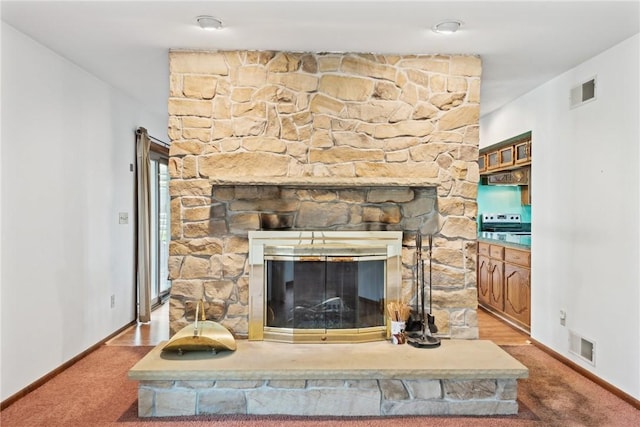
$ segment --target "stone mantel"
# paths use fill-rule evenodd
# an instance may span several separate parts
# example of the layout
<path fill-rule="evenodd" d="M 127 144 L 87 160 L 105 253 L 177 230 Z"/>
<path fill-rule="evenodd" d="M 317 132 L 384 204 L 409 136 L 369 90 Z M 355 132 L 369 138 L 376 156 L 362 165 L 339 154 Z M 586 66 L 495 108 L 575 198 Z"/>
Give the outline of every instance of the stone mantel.
<path fill-rule="evenodd" d="M 400 178 L 386 177 L 376 178 L 330 177 L 307 176 L 299 177 L 264 177 L 246 176 L 244 177 L 226 177 L 210 178 L 209 181 L 212 185 L 227 186 L 239 185 L 268 186 L 308 187 L 329 188 L 373 187 L 438 187 L 437 179 L 430 180 L 409 178 Z"/>

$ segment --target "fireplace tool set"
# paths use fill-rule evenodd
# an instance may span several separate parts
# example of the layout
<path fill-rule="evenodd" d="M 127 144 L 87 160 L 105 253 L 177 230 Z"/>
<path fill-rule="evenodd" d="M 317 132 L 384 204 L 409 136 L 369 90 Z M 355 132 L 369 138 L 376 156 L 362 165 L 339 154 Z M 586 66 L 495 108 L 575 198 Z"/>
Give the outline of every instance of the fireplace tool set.
<path fill-rule="evenodd" d="M 432 334 L 437 332 L 437 327 L 435 323 L 435 318 L 432 312 L 432 250 L 433 236 L 429 233 L 428 238 L 429 280 L 429 312 L 426 312 L 425 305 L 425 282 L 424 278 L 425 270 L 422 252 L 422 236 L 419 231 L 416 235 L 416 277 L 415 312 L 412 312 L 406 326 L 407 342 L 413 346 L 419 348 L 432 348 L 440 346 L 440 339 L 436 338 Z M 420 300 L 420 311 L 418 311 L 418 300 Z"/>

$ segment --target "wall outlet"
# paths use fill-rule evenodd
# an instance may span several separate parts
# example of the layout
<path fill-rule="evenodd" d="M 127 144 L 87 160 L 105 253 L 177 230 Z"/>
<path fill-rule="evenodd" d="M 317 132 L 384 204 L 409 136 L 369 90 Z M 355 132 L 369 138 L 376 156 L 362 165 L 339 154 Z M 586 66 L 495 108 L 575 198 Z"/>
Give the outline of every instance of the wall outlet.
<path fill-rule="evenodd" d="M 120 212 L 119 215 L 119 224 L 128 224 L 128 213 L 126 212 Z"/>
<path fill-rule="evenodd" d="M 110 298 L 110 307 L 113 308 L 115 307 L 115 294 L 112 294 Z"/>

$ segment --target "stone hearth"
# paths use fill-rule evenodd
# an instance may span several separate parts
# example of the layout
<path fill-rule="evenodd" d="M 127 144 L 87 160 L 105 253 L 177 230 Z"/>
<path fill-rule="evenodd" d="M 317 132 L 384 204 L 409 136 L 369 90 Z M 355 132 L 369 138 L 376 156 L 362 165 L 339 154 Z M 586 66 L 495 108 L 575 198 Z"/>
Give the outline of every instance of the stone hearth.
<path fill-rule="evenodd" d="M 129 378 L 138 381 L 138 413 L 140 417 L 221 414 L 331 416 L 450 415 L 505 415 L 518 413 L 517 379 L 529 376 L 527 368 L 492 342 L 479 340 L 443 340 L 441 347 L 434 349 L 419 349 L 406 345 L 393 345 L 386 341 L 364 344 L 291 344 L 244 340 L 239 342 L 237 351 L 216 354 L 190 353 L 182 356 L 161 353 L 162 343 L 129 370 Z"/>

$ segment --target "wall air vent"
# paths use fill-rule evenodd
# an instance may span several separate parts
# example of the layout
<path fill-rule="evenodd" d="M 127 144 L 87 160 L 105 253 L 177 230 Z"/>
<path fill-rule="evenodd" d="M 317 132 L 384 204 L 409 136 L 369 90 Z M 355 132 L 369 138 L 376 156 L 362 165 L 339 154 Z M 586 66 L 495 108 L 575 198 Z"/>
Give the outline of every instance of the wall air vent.
<path fill-rule="evenodd" d="M 570 92 L 570 98 L 571 108 L 574 108 L 594 100 L 596 99 L 596 79 L 595 77 L 579 85 L 572 88 Z"/>
<path fill-rule="evenodd" d="M 569 352 L 570 352 L 576 355 L 581 359 L 595 366 L 595 343 L 589 340 L 588 340 L 572 331 L 569 331 Z"/>

